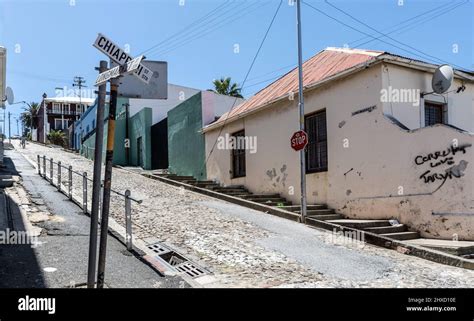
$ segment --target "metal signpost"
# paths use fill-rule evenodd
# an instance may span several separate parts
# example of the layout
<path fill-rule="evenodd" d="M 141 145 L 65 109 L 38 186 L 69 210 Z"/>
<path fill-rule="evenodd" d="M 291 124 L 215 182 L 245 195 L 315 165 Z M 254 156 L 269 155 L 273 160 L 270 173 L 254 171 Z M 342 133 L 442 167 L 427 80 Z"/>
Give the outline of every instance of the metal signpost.
<path fill-rule="evenodd" d="M 102 152 L 104 125 L 104 114 L 106 95 L 106 83 L 104 83 L 99 86 L 98 96 L 97 121 L 95 141 L 94 160 L 93 179 L 92 194 L 91 217 L 89 253 L 88 268 L 88 279 L 87 284 L 88 288 L 94 288 L 95 284 L 95 277 L 97 246 L 98 221 L 101 186 Z M 98 69 L 100 74 L 104 73 L 107 69 L 108 61 L 100 61 L 100 66 Z M 87 194 L 83 197 L 87 200 Z M 84 207 L 86 211 L 86 213 L 88 208 Z M 85 182 L 87 185 L 87 180 Z"/>
<path fill-rule="evenodd" d="M 301 0 L 297 0 L 297 13 L 298 55 L 298 69 L 299 91 L 299 125 L 300 131 L 304 131 L 304 107 L 303 84 L 303 70 L 302 47 L 301 24 Z M 307 209 L 306 198 L 306 174 L 305 153 L 304 149 L 300 149 L 300 163 L 301 185 L 301 222 L 304 223 L 305 221 Z"/>
<path fill-rule="evenodd" d="M 130 56 L 113 42 L 100 33 L 93 46 L 108 56 L 113 61 L 119 64 L 117 67 L 101 72 L 96 81 L 96 85 L 100 85 L 100 87 L 105 87 L 106 82 L 110 80 L 110 97 L 107 136 L 105 167 L 101 217 L 101 227 L 99 251 L 97 281 L 97 288 L 103 288 L 104 282 L 108 228 L 108 218 L 110 206 L 110 199 L 113 155 L 115 126 L 115 122 L 118 91 L 118 77 L 126 74 L 131 73 L 147 85 L 150 81 L 154 72 L 141 64 L 144 57 L 140 56 L 134 59 Z M 95 167 L 101 167 L 102 147 L 97 144 L 96 147 Z M 104 121 L 97 118 L 97 129 L 101 128 L 103 133 Z M 95 266 L 95 257 L 89 256 L 90 262 L 89 268 Z M 98 130 L 96 134 L 96 144 L 98 139 L 103 139 Z M 100 180 L 100 169 L 98 176 L 94 171 L 94 180 Z M 88 286 L 90 286 L 90 280 L 94 279 L 93 275 L 89 274 L 88 279 Z M 91 251 L 95 251 L 95 244 L 91 244 Z M 106 106 L 104 102 L 103 106 L 98 105 L 98 110 Z M 93 205 L 97 207 L 98 201 Z M 96 227 L 96 222 L 91 222 Z M 93 195 L 98 194 L 94 190 Z M 91 236 L 92 234 L 92 225 L 91 227 Z M 105 93 L 105 89 L 101 92 Z"/>

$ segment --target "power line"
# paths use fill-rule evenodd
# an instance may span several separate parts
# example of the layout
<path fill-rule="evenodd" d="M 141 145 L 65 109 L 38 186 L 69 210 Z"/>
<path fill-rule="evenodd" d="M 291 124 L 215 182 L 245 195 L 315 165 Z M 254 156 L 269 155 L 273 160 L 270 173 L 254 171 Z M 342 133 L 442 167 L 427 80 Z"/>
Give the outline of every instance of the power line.
<path fill-rule="evenodd" d="M 338 19 L 327 14 L 323 11 L 303 1 L 302 2 L 302 3 L 323 15 L 353 30 L 363 34 L 372 38 L 376 38 L 375 37 L 350 25 Z M 414 56 L 421 58 L 421 59 L 432 60 L 415 53 L 402 47 L 398 46 L 394 44 L 381 39 L 376 39 L 378 40 L 393 47 L 397 48 L 401 50 L 409 53 Z M 460 67 L 464 69 L 466 68 L 462 67 Z"/>
<path fill-rule="evenodd" d="M 150 53 L 154 55 L 161 51 L 166 50 L 185 40 L 191 39 L 195 37 L 201 33 L 213 28 L 216 24 L 226 20 L 230 17 L 225 16 L 226 14 L 231 13 L 231 17 L 236 12 L 245 10 L 249 7 L 241 9 L 241 7 L 247 4 L 244 2 L 237 2 L 235 7 L 228 7 L 214 17 L 211 17 L 210 20 L 204 22 L 199 26 L 188 32 L 184 32 L 180 35 L 174 38 L 170 41 L 162 46 L 155 49 Z M 249 6 L 256 5 L 254 3 Z M 219 21 L 222 17 L 223 19 Z"/>
<path fill-rule="evenodd" d="M 442 5 L 429 10 L 420 14 L 414 16 L 394 25 L 390 27 L 384 29 L 384 31 L 386 31 L 399 26 L 413 20 L 423 16 L 434 11 L 436 11 L 440 9 L 445 9 L 450 6 L 454 4 L 452 3 L 446 3 Z M 353 41 L 352 41 L 347 44 L 349 44 L 370 39 L 370 42 L 374 40 L 370 38 L 372 37 L 365 37 L 365 36 Z M 388 33 L 389 34 L 390 34 L 397 31 L 398 30 L 394 30 Z M 418 22 L 420 21 L 416 21 L 414 22 Z"/>
<path fill-rule="evenodd" d="M 236 13 L 233 13 L 229 16 L 225 17 L 220 21 L 214 23 L 212 27 L 204 30 L 200 30 L 196 33 L 191 33 L 184 38 L 180 39 L 178 43 L 171 45 L 171 47 L 163 49 L 154 53 L 154 54 L 159 55 L 163 55 L 168 53 L 191 42 L 201 38 L 219 29 L 223 26 L 230 24 L 235 21 L 262 7 L 267 5 L 268 3 L 254 3 L 240 10 L 241 14 L 237 16 L 230 20 L 227 20 L 232 17 Z"/>
<path fill-rule="evenodd" d="M 246 74 L 242 83 L 242 87 L 243 87 L 252 69 L 261 50 L 277 16 L 283 2 L 283 0 L 280 0 L 280 2 L 276 10 L 266 31 L 262 40 Z M 227 120 L 230 115 L 230 113 L 233 109 L 238 98 L 236 97 L 231 107 L 227 113 L 223 123 L 221 127 L 214 143 L 204 163 L 205 167 L 207 163 L 214 150 L 218 140 L 226 124 Z"/>
<path fill-rule="evenodd" d="M 349 17 L 355 21 L 378 33 L 383 36 L 399 44 L 407 47 L 418 52 L 423 55 L 430 57 L 441 62 L 451 64 L 460 68 L 464 69 L 464 67 L 454 64 L 427 53 L 416 48 L 412 46 L 402 42 L 388 35 L 381 32 L 364 22 L 343 10 L 336 6 L 332 4 L 327 0 L 325 0 L 325 3 L 342 13 Z"/>
<path fill-rule="evenodd" d="M 450 12 L 459 7 L 464 5 L 470 1 L 468 0 L 464 2 L 458 3 L 451 7 L 445 9 L 440 12 L 424 18 L 407 25 L 399 29 L 396 29 L 392 31 L 387 33 L 387 34 L 391 34 L 396 33 L 397 35 L 412 29 L 417 26 L 425 23 L 426 22 L 431 21 L 436 18 L 440 16 L 444 15 Z M 379 36 L 374 39 L 371 39 L 357 45 L 353 47 L 355 48 L 359 48 L 364 45 L 368 43 L 372 42 L 381 38 L 383 38 L 383 36 Z M 369 37 L 363 37 L 366 39 Z"/>
<path fill-rule="evenodd" d="M 200 23 L 206 19 L 211 15 L 218 11 L 223 7 L 229 2 L 229 0 L 225 1 L 225 2 L 209 12 L 203 16 L 197 19 L 191 23 L 165 39 L 146 50 L 142 52 L 137 56 L 144 55 L 152 50 L 153 50 L 163 44 L 172 39 L 178 35 L 184 32 L 193 26 Z"/>

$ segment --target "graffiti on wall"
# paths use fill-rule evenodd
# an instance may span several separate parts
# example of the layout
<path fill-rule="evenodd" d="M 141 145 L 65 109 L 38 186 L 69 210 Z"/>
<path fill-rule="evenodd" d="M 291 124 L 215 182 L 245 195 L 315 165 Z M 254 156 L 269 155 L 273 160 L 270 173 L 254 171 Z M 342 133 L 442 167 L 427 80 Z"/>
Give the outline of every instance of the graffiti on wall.
<path fill-rule="evenodd" d="M 466 145 L 452 146 L 444 150 L 437 151 L 424 155 L 417 155 L 414 160 L 416 165 L 427 168 L 423 174 L 418 177 L 426 184 L 441 182 L 436 191 L 449 179 L 459 178 L 463 176 L 468 163 L 467 161 L 461 160 L 457 165 L 454 159 L 455 155 L 461 155 L 466 153 L 466 149 L 471 147 L 471 144 L 464 144 Z M 447 168 L 446 166 L 451 166 Z"/>

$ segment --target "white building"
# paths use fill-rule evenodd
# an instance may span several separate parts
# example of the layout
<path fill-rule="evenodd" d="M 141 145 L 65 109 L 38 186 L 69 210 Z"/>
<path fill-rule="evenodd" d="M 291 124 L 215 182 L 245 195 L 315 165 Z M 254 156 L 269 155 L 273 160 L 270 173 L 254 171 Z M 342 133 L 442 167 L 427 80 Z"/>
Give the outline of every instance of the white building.
<path fill-rule="evenodd" d="M 351 218 L 383 219 L 395 218 L 420 232 L 425 237 L 474 240 L 474 135 L 473 74 L 455 70 L 455 78 L 450 89 L 442 95 L 422 94 L 432 92 L 431 79 L 436 65 L 378 51 L 326 48 L 304 63 L 305 127 L 310 139 L 306 151 L 308 204 L 324 203 Z M 294 69 L 259 92 L 214 123 L 204 128 L 206 138 L 207 176 L 226 185 L 243 184 L 253 193 L 279 193 L 295 204 L 299 204 L 300 194 L 299 154 L 290 148 L 290 136 L 299 129 L 297 69 Z M 257 151 L 245 150 L 238 153 L 231 150 L 213 148 L 215 141 L 226 135 L 244 135 L 257 140 Z"/>

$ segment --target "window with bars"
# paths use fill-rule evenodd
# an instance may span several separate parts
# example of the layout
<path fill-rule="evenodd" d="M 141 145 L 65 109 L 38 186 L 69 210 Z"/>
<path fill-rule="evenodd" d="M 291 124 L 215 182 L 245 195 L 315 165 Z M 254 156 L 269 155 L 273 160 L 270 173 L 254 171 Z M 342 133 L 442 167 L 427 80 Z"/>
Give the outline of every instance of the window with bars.
<path fill-rule="evenodd" d="M 232 150 L 232 174 L 233 178 L 244 177 L 246 174 L 246 167 L 245 150 L 245 146 L 241 144 L 236 144 Z M 236 142 L 239 141 L 238 137 L 245 137 L 245 133 L 243 129 L 242 131 L 237 132 L 232 135 L 235 139 Z M 243 138 L 242 141 L 244 141 Z"/>
<path fill-rule="evenodd" d="M 425 102 L 425 126 L 432 126 L 430 125 L 445 123 L 444 110 L 444 105 L 427 102 Z"/>
<path fill-rule="evenodd" d="M 308 143 L 305 150 L 306 160 L 306 169 L 307 173 L 326 171 L 328 170 L 327 136 L 326 111 L 324 110 L 305 117 L 305 129 L 308 135 Z"/>

